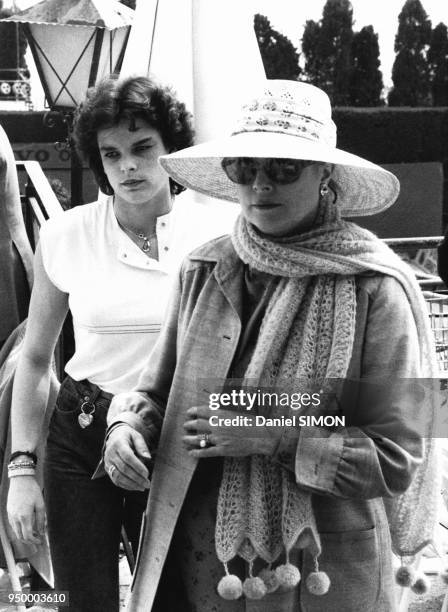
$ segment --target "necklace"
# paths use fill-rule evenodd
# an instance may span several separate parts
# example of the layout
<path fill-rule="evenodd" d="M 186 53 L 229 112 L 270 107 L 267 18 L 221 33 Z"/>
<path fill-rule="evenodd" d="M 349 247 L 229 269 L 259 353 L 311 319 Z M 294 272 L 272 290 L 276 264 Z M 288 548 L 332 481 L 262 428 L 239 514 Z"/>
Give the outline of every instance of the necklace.
<path fill-rule="evenodd" d="M 135 231 L 129 227 L 126 226 L 117 219 L 118 225 L 124 230 L 130 232 L 141 240 L 143 240 L 142 246 L 140 247 L 143 252 L 148 253 L 151 249 L 151 243 L 150 238 L 155 237 L 157 233 L 153 232 L 147 236 L 145 232 L 141 231 Z"/>

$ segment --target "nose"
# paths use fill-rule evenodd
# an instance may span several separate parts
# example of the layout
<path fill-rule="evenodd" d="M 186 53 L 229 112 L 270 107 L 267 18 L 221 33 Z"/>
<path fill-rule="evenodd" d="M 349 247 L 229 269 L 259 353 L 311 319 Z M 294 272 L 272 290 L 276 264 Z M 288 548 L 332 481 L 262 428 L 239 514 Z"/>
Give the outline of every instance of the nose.
<path fill-rule="evenodd" d="M 257 193 L 268 193 L 273 190 L 273 186 L 272 182 L 266 174 L 263 168 L 258 168 L 255 178 L 252 184 L 252 189 Z"/>
<path fill-rule="evenodd" d="M 127 155 L 129 156 L 124 156 L 120 159 L 121 163 L 120 168 L 123 173 L 134 172 L 137 168 L 137 163 L 133 155 Z"/>

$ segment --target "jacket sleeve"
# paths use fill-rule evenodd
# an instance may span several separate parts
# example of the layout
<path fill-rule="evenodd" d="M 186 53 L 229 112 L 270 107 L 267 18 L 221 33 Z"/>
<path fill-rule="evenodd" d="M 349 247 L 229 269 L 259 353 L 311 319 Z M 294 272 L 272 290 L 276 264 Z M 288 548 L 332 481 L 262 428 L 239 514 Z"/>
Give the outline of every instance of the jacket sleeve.
<path fill-rule="evenodd" d="M 373 498 L 381 496 L 395 496 L 406 490 L 410 483 L 414 472 L 423 457 L 423 446 L 418 417 L 422 409 L 422 395 L 415 379 L 419 377 L 419 344 L 416 326 L 409 303 L 401 286 L 394 278 L 385 275 L 378 283 L 369 300 L 362 353 L 360 380 L 347 385 L 350 391 L 340 407 L 350 425 L 333 430 L 317 427 L 301 427 L 298 432 L 285 431 L 273 458 L 291 467 L 291 448 L 295 475 L 298 485 L 314 493 L 345 498 Z"/>
<path fill-rule="evenodd" d="M 113 398 L 108 414 L 108 433 L 119 423 L 127 423 L 142 434 L 152 453 L 157 445 L 159 437 L 176 364 L 177 352 L 176 348 L 177 342 L 179 312 L 181 297 L 181 273 L 179 273 L 172 291 L 170 301 L 160 335 L 152 351 L 148 357 L 147 365 L 141 374 L 136 387 L 132 392 L 119 394 Z"/>

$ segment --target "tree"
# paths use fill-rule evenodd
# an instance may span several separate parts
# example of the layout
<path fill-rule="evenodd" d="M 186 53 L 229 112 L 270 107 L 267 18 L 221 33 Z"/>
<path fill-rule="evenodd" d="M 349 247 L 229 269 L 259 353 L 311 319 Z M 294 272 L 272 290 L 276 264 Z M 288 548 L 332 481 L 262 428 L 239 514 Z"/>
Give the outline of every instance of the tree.
<path fill-rule="evenodd" d="M 352 57 L 352 66 L 350 82 L 350 103 L 354 106 L 365 106 L 369 107 L 382 105 L 384 103 L 381 98 L 381 94 L 383 87 L 382 73 L 379 69 L 380 64 L 379 55 L 378 35 L 374 31 L 372 26 L 366 26 L 359 32 L 355 33 L 353 37 L 351 53 Z"/>
<path fill-rule="evenodd" d="M 135 10 L 136 6 L 136 0 L 120 0 L 121 3 L 129 7 L 130 8 Z"/>
<path fill-rule="evenodd" d="M 312 20 L 307 20 L 305 26 L 302 38 L 302 53 L 305 59 L 304 72 L 308 82 L 316 86 L 321 86 L 322 63 L 322 59 L 319 53 L 319 44 L 321 33 L 321 24 Z"/>
<path fill-rule="evenodd" d="M 353 35 L 353 9 L 349 0 L 327 0 L 323 10 L 322 20 L 318 23 L 311 20 L 307 21 L 302 41 L 302 51 L 305 57 L 305 71 L 308 81 L 326 91 L 334 105 L 346 105 L 351 101 L 349 92 L 351 69 L 351 50 Z"/>
<path fill-rule="evenodd" d="M 444 24 L 440 22 L 432 32 L 429 50 L 427 56 L 431 74 L 431 87 L 433 103 L 434 106 L 448 106 L 448 27 Z"/>
<path fill-rule="evenodd" d="M 406 0 L 399 17 L 399 24 L 395 42 L 395 48 L 396 56 L 392 71 L 393 87 L 388 97 L 389 105 L 394 106 L 426 106 L 430 104 L 430 73 L 427 58 L 427 52 L 431 36 L 431 23 L 422 5 L 420 0 Z"/>
<path fill-rule="evenodd" d="M 298 55 L 296 49 L 288 38 L 280 33 L 273 29 L 267 17 L 257 13 L 254 18 L 254 28 L 263 62 L 267 78 L 272 79 L 285 79 L 296 80 L 301 72 L 298 62 Z"/>

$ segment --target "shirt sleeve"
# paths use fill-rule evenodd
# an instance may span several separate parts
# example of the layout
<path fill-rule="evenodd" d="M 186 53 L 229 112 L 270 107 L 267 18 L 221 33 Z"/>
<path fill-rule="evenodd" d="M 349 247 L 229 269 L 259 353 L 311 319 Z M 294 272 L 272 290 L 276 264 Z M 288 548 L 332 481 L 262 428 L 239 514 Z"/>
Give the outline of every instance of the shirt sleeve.
<path fill-rule="evenodd" d="M 419 376 L 419 344 L 416 326 L 409 303 L 401 286 L 394 278 L 385 276 L 379 281 L 377 289 L 370 297 L 362 352 L 361 379 L 345 386 L 348 392 L 342 399 L 341 410 L 354 425 L 333 430 L 322 427 L 302 427 L 296 432 L 284 431 L 273 459 L 288 469 L 293 467 L 298 485 L 315 493 L 346 498 L 367 498 L 394 496 L 404 492 L 411 482 L 413 474 L 423 456 L 423 443 L 416 416 L 421 408 L 421 397 L 411 378 Z"/>
<path fill-rule="evenodd" d="M 67 222 L 66 212 L 62 214 L 50 219 L 43 224 L 40 230 L 39 236 L 39 240 L 43 264 L 46 273 L 51 282 L 61 291 L 65 293 L 69 292 L 68 286 L 69 280 L 69 275 L 66 268 L 69 246 L 69 241 L 67 238 Z"/>

